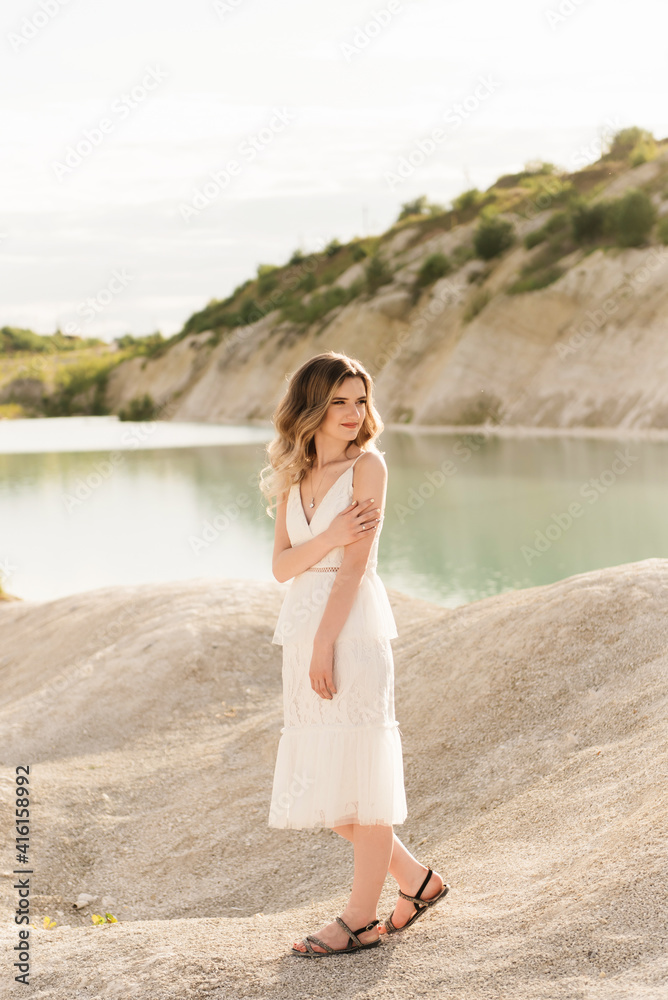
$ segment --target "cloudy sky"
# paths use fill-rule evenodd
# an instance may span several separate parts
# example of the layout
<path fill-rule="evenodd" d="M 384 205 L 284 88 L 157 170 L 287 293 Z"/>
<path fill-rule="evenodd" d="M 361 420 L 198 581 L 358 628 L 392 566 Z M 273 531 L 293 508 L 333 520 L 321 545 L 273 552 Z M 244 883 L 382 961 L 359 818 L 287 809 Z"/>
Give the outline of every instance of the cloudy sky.
<path fill-rule="evenodd" d="M 0 17 L 2 44 L 0 110 L 2 132 L 0 238 L 2 293 L 0 322 L 51 334 L 58 326 L 109 339 L 124 333 L 177 332 L 189 315 L 213 298 L 224 298 L 262 263 L 283 263 L 296 247 L 313 251 L 331 239 L 382 232 L 394 221 L 403 202 L 421 193 L 443 204 L 468 187 L 486 188 L 502 173 L 519 170 L 531 159 L 545 159 L 569 169 L 598 158 L 602 141 L 620 128 L 638 124 L 663 139 L 668 133 L 664 69 L 668 52 L 668 6 L 657 0 L 484 0 L 284 0 L 19 0 L 5 0 Z"/>

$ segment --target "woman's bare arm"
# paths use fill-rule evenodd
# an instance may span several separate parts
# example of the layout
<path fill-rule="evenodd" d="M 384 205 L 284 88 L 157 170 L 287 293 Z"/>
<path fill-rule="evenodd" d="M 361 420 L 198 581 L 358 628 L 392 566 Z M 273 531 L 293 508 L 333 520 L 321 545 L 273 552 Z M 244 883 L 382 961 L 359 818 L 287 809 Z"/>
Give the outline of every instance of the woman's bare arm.
<path fill-rule="evenodd" d="M 337 572 L 315 637 L 314 646 L 327 650 L 332 648 L 349 615 L 366 569 L 371 548 L 378 528 L 364 531 L 358 540 L 345 546 L 342 564 Z M 374 505 L 380 509 L 379 524 L 383 516 L 387 483 L 387 470 L 384 459 L 378 453 L 370 452 L 359 460 L 355 468 L 353 500 L 365 497 L 381 498 L 379 503 L 377 498 Z"/>
<path fill-rule="evenodd" d="M 349 542 L 346 529 L 332 523 L 327 529 L 305 542 L 295 546 L 291 544 L 286 525 L 286 516 L 287 496 L 278 502 L 276 513 L 275 538 L 272 565 L 273 576 L 280 582 L 284 582 L 305 571 L 318 562 L 332 550 L 342 544 L 348 546 Z M 375 513 L 369 509 L 374 501 L 370 499 L 353 507 L 352 503 L 345 511 L 355 510 L 358 516 L 347 523 L 349 529 L 354 520 L 370 523 L 375 517 Z"/>

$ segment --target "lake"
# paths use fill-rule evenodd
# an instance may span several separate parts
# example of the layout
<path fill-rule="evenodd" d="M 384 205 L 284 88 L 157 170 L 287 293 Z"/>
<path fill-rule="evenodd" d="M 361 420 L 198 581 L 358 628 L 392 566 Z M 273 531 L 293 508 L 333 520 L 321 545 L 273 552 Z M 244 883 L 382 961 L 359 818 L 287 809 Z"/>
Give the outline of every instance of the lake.
<path fill-rule="evenodd" d="M 48 599 L 104 586 L 197 578 L 270 579 L 274 523 L 265 512 L 256 482 L 272 427 L 122 422 L 113 416 L 0 421 L 0 572 L 5 591 L 29 600 Z M 424 433 L 384 430 L 379 442 L 389 469 L 387 504 L 379 548 L 379 573 L 386 586 L 451 608 L 505 591 L 548 583 L 585 571 L 668 554 L 668 443 L 662 441 Z"/>

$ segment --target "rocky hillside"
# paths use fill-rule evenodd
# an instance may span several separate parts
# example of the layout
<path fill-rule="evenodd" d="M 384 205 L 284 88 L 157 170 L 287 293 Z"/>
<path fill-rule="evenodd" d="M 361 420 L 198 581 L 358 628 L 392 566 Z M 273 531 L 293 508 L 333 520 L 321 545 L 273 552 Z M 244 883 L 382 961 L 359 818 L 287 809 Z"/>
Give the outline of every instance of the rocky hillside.
<path fill-rule="evenodd" d="M 668 210 L 668 143 L 663 143 L 654 158 L 632 167 L 626 158 L 606 158 L 572 175 L 532 172 L 500 179 L 487 193 L 467 192 L 448 213 L 409 216 L 373 244 L 361 240 L 342 248 L 332 244 L 321 253 L 276 269 L 266 268 L 223 303 L 215 302 L 191 319 L 180 336 L 151 359 L 137 358 L 124 362 L 110 376 L 106 402 L 115 411 L 147 392 L 165 419 L 201 421 L 267 420 L 285 388 L 285 376 L 311 355 L 330 348 L 358 356 L 376 377 L 378 406 L 386 423 L 522 425 L 560 427 L 668 428 L 668 248 L 665 244 Z M 595 221 L 595 206 L 618 202 L 632 189 L 647 193 L 657 219 L 639 245 L 629 247 L 593 229 L 573 238 L 573 204 Z M 516 239 L 505 250 L 486 260 L 476 253 L 475 239 L 481 218 L 492 210 L 511 225 Z"/>
<path fill-rule="evenodd" d="M 230 580 L 103 588 L 46 602 L 0 604 L 1 746 L 0 814 L 8 841 L 14 825 L 16 764 L 31 765 L 31 994 L 46 1000 L 105 998 L 147 1000 L 324 997 L 551 1000 L 657 1000 L 666 996 L 668 887 L 666 748 L 668 744 L 668 559 L 647 559 L 481 600 L 452 610 L 389 591 L 400 635 L 394 642 L 397 718 L 401 723 L 409 814 L 397 832 L 423 861 L 439 868 L 452 886 L 448 899 L 409 930 L 364 955 L 311 964 L 289 955 L 290 943 L 342 912 L 352 873 L 349 846 L 329 831 L 275 831 L 267 826 L 271 782 L 282 717 L 280 649 L 269 642 L 284 590 L 280 584 Z M 3 859 L 0 939 L 7 957 L 18 942 L 13 916 L 18 899 L 10 849 Z M 388 877 L 379 914 L 389 916 L 396 897 L 395 883 Z M 119 922 L 96 926 L 91 917 L 108 912 Z"/>
<path fill-rule="evenodd" d="M 449 210 L 417 198 L 387 233 L 340 244 L 336 240 L 309 256 L 297 251 L 284 266 L 263 265 L 225 300 L 213 300 L 173 337 L 147 346 L 134 356 L 100 359 L 98 369 L 78 373 L 43 412 L 110 412 L 136 419 L 227 422 L 268 421 L 285 388 L 286 376 L 312 355 L 331 348 L 358 357 L 376 378 L 378 407 L 386 424 L 522 426 L 548 428 L 668 429 L 668 139 L 658 143 L 640 129 L 620 131 L 601 159 L 571 174 L 540 162 L 517 174 L 502 177 L 484 193 L 473 189 L 455 198 Z M 0 389 L 0 404 L 28 403 L 40 385 L 11 383 Z"/>

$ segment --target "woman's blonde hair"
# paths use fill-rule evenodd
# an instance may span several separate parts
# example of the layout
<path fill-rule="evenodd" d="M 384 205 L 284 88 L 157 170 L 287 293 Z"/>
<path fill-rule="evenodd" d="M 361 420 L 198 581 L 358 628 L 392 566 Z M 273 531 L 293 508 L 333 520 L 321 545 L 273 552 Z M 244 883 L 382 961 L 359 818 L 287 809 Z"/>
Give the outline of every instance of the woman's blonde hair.
<path fill-rule="evenodd" d="M 344 354 L 329 351 L 310 358 L 289 377 L 288 389 L 271 418 L 277 435 L 266 447 L 268 464 L 261 471 L 259 477 L 260 490 L 268 502 L 267 513 L 271 518 L 278 503 L 278 497 L 286 493 L 293 483 L 300 482 L 316 456 L 314 436 L 326 415 L 329 406 L 343 380 L 349 377 L 360 377 L 366 386 L 366 407 L 363 422 L 353 443 L 364 450 L 379 450 L 373 441 L 383 430 L 384 425 L 373 403 L 373 380 L 361 362 Z"/>

